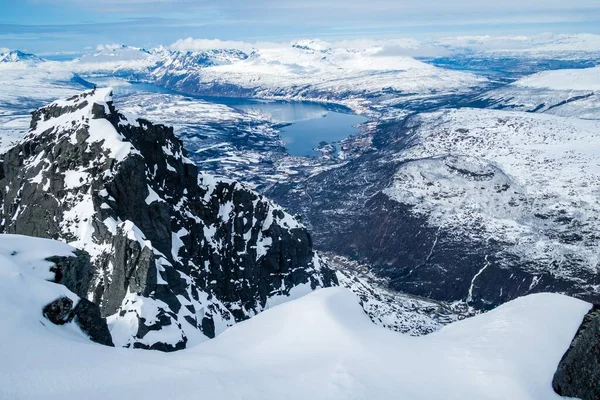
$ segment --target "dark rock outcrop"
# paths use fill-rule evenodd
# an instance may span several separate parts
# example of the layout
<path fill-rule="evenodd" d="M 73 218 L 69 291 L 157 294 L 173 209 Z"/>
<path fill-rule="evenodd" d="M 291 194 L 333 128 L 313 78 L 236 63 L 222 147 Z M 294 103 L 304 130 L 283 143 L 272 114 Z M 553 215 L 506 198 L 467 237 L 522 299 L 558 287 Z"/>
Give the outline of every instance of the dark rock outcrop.
<path fill-rule="evenodd" d="M 129 120 L 115 109 L 108 90 L 99 88 L 34 111 L 30 131 L 20 144 L 7 152 L 2 163 L 2 232 L 64 240 L 82 251 L 75 260 L 56 260 L 56 279 L 81 297 L 89 299 L 100 307 L 101 317 L 108 317 L 111 325 L 121 325 L 119 332 L 130 332 L 121 337 L 113 337 L 116 345 L 169 351 L 183 348 L 196 330 L 211 338 L 228 326 L 252 316 L 266 308 L 269 298 L 288 295 L 296 287 L 305 286 L 311 289 L 338 284 L 335 275 L 313 251 L 311 239 L 306 229 L 282 209 L 265 198 L 235 182 L 200 174 L 171 128 L 141 119 Z M 155 335 L 166 327 L 170 335 Z M 91 267 L 84 267 L 87 256 Z"/>
<path fill-rule="evenodd" d="M 63 325 L 69 322 L 73 319 L 73 302 L 70 298 L 66 297 L 60 297 L 52 302 L 45 306 L 42 311 L 44 316 L 51 322 L 56 325 Z"/>
<path fill-rule="evenodd" d="M 561 360 L 555 373 L 552 384 L 555 392 L 562 396 L 577 398 L 584 400 L 595 400 L 600 399 L 600 305 L 594 305 L 585 317 L 576 334 L 569 348 Z"/>
<path fill-rule="evenodd" d="M 111 335 L 106 322 L 106 319 L 101 317 L 100 309 L 97 305 L 85 299 L 80 299 L 73 311 L 74 315 L 74 321 L 90 338 L 94 342 L 108 346 L 114 346 Z"/>
<path fill-rule="evenodd" d="M 67 297 L 61 297 L 46 305 L 43 309 L 43 315 L 51 322 L 57 325 L 63 325 L 73 321 L 80 327 L 82 331 L 88 335 L 91 340 L 97 343 L 109 346 L 114 346 L 107 324 L 105 319 L 101 317 L 98 306 L 84 299 L 80 299 L 75 307 L 73 307 L 73 301 Z"/>

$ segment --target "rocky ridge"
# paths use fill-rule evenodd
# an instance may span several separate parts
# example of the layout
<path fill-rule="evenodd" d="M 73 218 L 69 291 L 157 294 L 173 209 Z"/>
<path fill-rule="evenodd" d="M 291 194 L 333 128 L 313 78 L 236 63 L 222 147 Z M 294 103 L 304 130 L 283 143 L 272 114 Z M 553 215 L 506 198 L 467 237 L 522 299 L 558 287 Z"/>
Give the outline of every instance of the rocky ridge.
<path fill-rule="evenodd" d="M 306 293 L 313 289 L 337 284 L 336 277 L 312 249 L 312 241 L 306 229 L 285 211 L 268 200 L 233 181 L 218 180 L 208 175 L 199 174 L 171 128 L 141 119 L 129 120 L 117 111 L 112 101 L 110 89 L 98 89 L 53 103 L 34 112 L 30 131 L 20 143 L 5 154 L 1 170 L 3 232 L 62 240 L 81 250 L 89 259 L 88 269 L 79 267 L 76 272 L 62 272 L 63 282 L 76 294 L 99 305 L 103 317 L 107 317 L 115 345 L 168 351 L 184 348 L 187 344 L 213 337 L 234 323 L 248 318 L 288 296 Z"/>

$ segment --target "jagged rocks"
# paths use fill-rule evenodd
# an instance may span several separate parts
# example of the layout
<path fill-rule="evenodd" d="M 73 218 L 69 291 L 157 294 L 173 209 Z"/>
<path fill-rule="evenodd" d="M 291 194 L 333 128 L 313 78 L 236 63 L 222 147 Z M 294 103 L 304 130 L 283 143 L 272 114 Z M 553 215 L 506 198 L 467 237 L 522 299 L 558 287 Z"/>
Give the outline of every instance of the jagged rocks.
<path fill-rule="evenodd" d="M 73 301 L 67 297 L 61 297 L 46 305 L 43 309 L 43 315 L 51 322 L 56 325 L 63 325 L 69 322 L 73 319 Z"/>
<path fill-rule="evenodd" d="M 87 252 L 76 249 L 72 257 L 65 257 L 53 256 L 46 259 L 54 264 L 49 270 L 54 273 L 54 282 L 65 286 L 80 297 L 85 297 L 89 291 L 94 273 L 90 260 L 90 256 Z"/>
<path fill-rule="evenodd" d="M 562 396 L 577 398 L 584 400 L 595 400 L 600 398 L 600 305 L 594 305 L 585 317 L 576 334 L 569 348 L 561 360 L 553 379 L 552 385 L 556 393 Z"/>
<path fill-rule="evenodd" d="M 73 300 L 67 297 L 61 297 L 46 305 L 43 309 L 43 315 L 51 322 L 57 325 L 62 325 L 74 321 L 80 327 L 83 332 L 87 334 L 92 341 L 109 346 L 114 346 L 111 335 L 106 324 L 106 320 L 101 317 L 98 306 L 84 299 L 80 299 L 76 306 L 73 308 Z"/>
<path fill-rule="evenodd" d="M 33 113 L 31 129 L 22 142 L 5 154 L 1 173 L 3 232 L 63 240 L 84 252 L 80 257 L 89 256 L 91 270 L 61 262 L 56 263 L 56 280 L 99 306 L 102 318 L 107 316 L 116 345 L 169 351 L 185 347 L 191 341 L 214 336 L 236 322 L 250 317 L 266 308 L 270 299 L 289 296 L 292 291 L 307 291 L 337 284 L 336 276 L 314 253 L 310 236 L 301 224 L 275 204 L 237 183 L 199 174 L 170 127 L 155 125 L 146 120 L 127 118 L 115 109 L 108 89 L 85 92 L 64 101 L 58 101 Z"/>

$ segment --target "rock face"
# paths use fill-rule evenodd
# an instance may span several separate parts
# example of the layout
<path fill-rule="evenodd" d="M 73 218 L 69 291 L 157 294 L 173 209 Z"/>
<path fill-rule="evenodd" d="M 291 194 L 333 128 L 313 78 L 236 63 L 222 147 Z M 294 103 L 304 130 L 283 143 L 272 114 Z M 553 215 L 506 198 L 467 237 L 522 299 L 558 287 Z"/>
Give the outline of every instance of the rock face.
<path fill-rule="evenodd" d="M 562 396 L 577 398 L 584 400 L 594 400 L 600 398 L 600 305 L 594 305 L 585 317 L 572 342 L 569 348 L 561 360 L 554 376 L 552 384 L 555 392 Z"/>
<path fill-rule="evenodd" d="M 337 284 L 335 275 L 312 250 L 312 241 L 306 229 L 277 205 L 237 183 L 199 174 L 170 127 L 127 118 L 115 109 L 109 89 L 86 92 L 63 101 L 58 101 L 34 112 L 30 131 L 20 143 L 4 155 L 1 174 L 3 232 L 62 240 L 81 250 L 77 262 L 62 263 L 56 259 L 56 279 L 80 296 L 98 305 L 103 317 L 107 317 L 115 345 L 171 351 L 184 348 L 189 341 L 212 337 L 234 323 L 250 317 L 266 308 L 270 299 Z"/>

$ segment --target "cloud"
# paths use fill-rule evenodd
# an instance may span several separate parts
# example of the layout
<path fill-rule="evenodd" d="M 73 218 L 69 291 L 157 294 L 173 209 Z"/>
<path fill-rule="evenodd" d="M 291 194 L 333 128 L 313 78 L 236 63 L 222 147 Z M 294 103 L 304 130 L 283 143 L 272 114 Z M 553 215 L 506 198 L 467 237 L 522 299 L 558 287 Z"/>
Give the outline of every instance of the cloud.
<path fill-rule="evenodd" d="M 117 50 L 123 48 L 124 45 L 120 44 L 100 44 L 96 46 L 96 51 L 111 50 Z"/>
<path fill-rule="evenodd" d="M 0 53 L 6 53 L 12 51 L 8 48 L 4 47 L 0 47 Z"/>
<path fill-rule="evenodd" d="M 262 48 L 262 49 L 267 48 L 281 47 L 285 45 L 284 43 L 268 42 L 255 42 L 253 43 L 241 41 L 231 41 L 216 39 L 197 39 L 190 37 L 178 40 L 169 46 L 169 49 L 183 51 L 197 51 L 215 49 L 235 49 L 250 52 L 255 49 Z"/>

